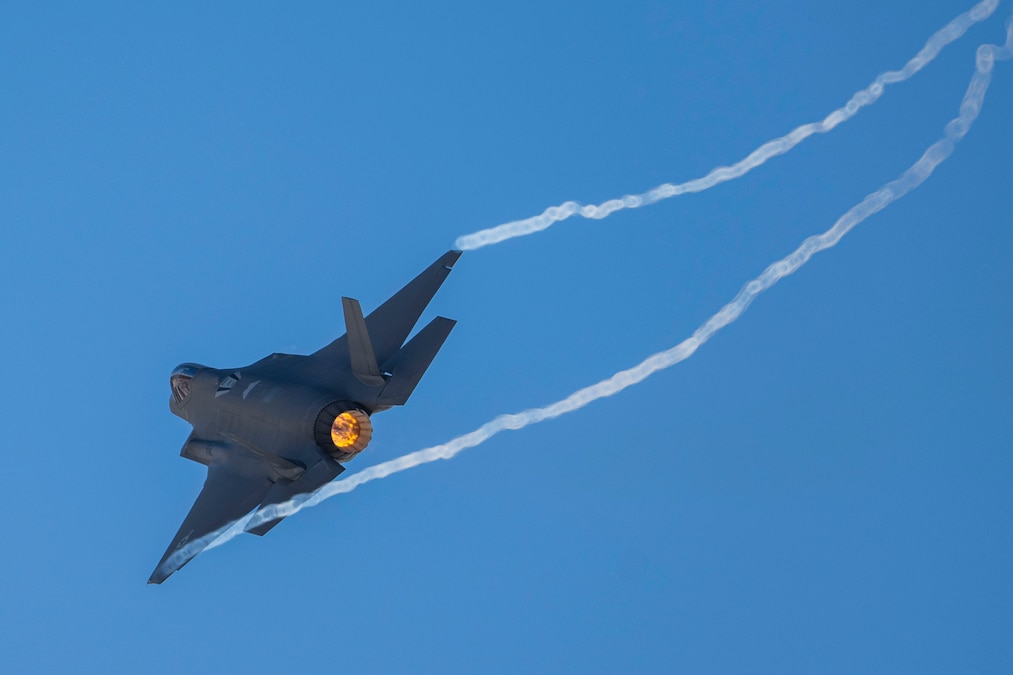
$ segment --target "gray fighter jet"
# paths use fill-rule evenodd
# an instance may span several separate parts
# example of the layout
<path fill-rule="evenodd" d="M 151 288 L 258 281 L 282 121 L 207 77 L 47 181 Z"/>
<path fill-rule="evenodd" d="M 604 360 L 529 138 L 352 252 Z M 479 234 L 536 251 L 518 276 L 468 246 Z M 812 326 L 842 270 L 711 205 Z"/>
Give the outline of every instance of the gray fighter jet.
<path fill-rule="evenodd" d="M 180 455 L 208 466 L 208 476 L 199 496 L 147 583 L 161 583 L 200 552 L 208 544 L 201 539 L 257 509 L 285 502 L 297 495 L 312 492 L 344 472 L 343 463 L 353 458 L 367 446 L 372 435 L 371 414 L 405 404 L 456 322 L 439 316 L 405 344 L 406 339 L 460 255 L 460 251 L 449 251 L 365 319 L 357 300 L 342 297 L 346 334 L 308 357 L 276 353 L 244 368 L 216 369 L 190 363 L 178 366 L 171 374 L 170 410 L 194 427 Z M 280 522 L 279 517 L 246 530 L 262 536 Z"/>

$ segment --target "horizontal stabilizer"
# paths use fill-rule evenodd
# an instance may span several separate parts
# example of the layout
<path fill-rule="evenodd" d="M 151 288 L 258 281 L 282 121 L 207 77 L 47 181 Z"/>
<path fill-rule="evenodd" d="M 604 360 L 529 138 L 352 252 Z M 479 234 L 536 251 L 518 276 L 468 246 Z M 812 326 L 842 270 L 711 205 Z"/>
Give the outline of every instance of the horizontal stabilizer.
<path fill-rule="evenodd" d="M 455 325 L 456 321 L 438 316 L 405 345 L 384 367 L 393 374 L 381 394 L 377 404 L 385 406 L 404 405 Z"/>
<path fill-rule="evenodd" d="M 362 383 L 368 386 L 382 386 L 385 382 L 380 372 L 365 320 L 363 316 L 359 302 L 353 298 L 342 297 L 342 302 L 348 340 L 348 346 L 352 372 Z"/>
<path fill-rule="evenodd" d="M 294 481 L 279 481 L 275 483 L 265 497 L 258 512 L 262 512 L 266 507 L 287 502 L 297 495 L 311 493 L 317 489 L 335 478 L 345 470 L 343 466 L 329 457 L 325 457 L 309 469 L 298 479 Z M 261 537 L 283 520 L 285 515 L 262 523 L 254 527 L 245 530 Z"/>

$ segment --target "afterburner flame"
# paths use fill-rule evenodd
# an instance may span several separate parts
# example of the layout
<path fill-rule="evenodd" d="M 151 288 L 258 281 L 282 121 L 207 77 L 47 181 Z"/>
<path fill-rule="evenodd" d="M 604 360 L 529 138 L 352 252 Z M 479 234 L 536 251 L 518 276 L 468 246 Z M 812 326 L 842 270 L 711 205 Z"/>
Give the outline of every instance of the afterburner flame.
<path fill-rule="evenodd" d="M 368 416 L 360 410 L 349 410 L 341 413 L 335 417 L 332 423 L 330 432 L 331 440 L 335 447 L 345 452 L 356 453 L 364 449 L 371 439 L 372 426 Z"/>
<path fill-rule="evenodd" d="M 360 436 L 360 425 L 353 415 L 348 412 L 343 412 L 334 419 L 331 430 L 331 437 L 335 446 L 343 449 L 352 446 Z"/>

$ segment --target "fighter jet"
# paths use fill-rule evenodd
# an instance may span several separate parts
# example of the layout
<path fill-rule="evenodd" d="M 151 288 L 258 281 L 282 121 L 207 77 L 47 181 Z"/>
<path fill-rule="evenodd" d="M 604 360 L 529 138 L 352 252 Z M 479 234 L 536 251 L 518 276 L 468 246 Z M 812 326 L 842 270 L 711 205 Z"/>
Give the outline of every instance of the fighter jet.
<path fill-rule="evenodd" d="M 311 492 L 343 473 L 345 464 L 365 449 L 372 435 L 371 415 L 394 406 L 404 405 L 457 322 L 438 316 L 405 344 L 408 335 L 460 256 L 460 251 L 449 251 L 364 319 L 358 300 L 342 297 L 346 334 L 309 356 L 275 353 L 247 367 L 218 369 L 190 363 L 180 365 L 170 373 L 170 411 L 193 426 L 192 432 L 182 447 L 181 456 L 207 466 L 207 477 L 204 487 L 147 583 L 159 584 L 197 555 L 213 539 L 206 536 L 222 529 L 256 509 L 285 502 L 300 494 Z M 245 530 L 262 536 L 282 520 L 278 517 Z"/>

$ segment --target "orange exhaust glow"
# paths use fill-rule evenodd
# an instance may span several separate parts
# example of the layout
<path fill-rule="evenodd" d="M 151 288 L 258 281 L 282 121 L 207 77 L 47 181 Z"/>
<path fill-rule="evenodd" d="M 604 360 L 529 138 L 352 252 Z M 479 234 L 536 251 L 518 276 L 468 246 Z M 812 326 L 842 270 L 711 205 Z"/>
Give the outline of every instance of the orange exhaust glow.
<path fill-rule="evenodd" d="M 333 442 L 336 447 L 344 449 L 353 445 L 360 435 L 360 426 L 357 420 L 349 412 L 343 412 L 334 419 L 331 430 L 331 437 Z"/>
<path fill-rule="evenodd" d="M 343 451 L 355 453 L 364 449 L 371 439 L 372 425 L 367 415 L 359 410 L 349 410 L 341 413 L 334 418 L 331 428 L 331 439 L 335 447 Z"/>

